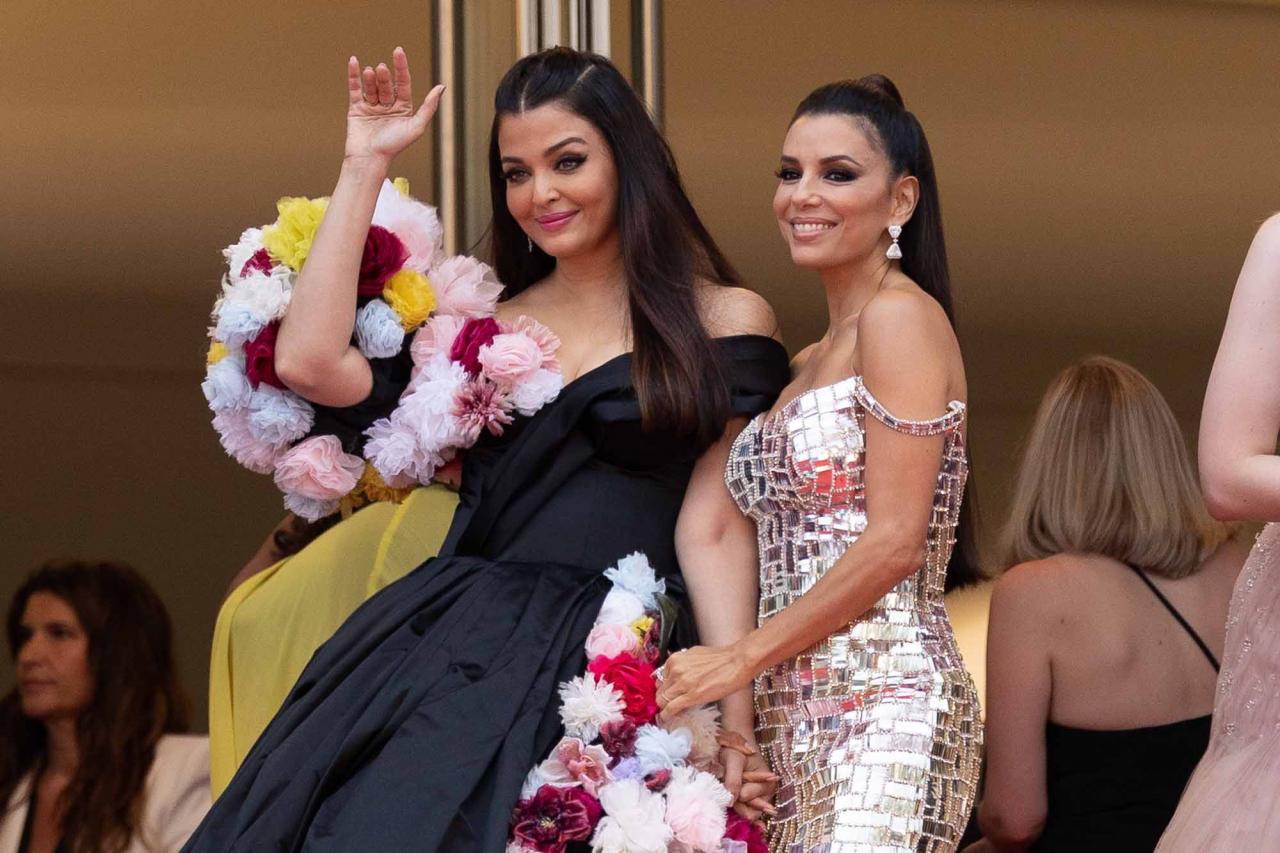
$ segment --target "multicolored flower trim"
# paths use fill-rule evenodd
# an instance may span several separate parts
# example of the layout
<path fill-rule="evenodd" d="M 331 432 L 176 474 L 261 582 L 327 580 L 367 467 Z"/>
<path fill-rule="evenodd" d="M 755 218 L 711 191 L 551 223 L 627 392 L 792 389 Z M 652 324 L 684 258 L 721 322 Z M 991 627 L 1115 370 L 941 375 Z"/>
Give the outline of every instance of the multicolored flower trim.
<path fill-rule="evenodd" d="M 329 200 L 285 197 L 277 203 L 279 217 L 273 225 L 245 230 L 238 243 L 223 250 L 228 266 L 213 313 L 204 390 L 223 448 L 242 465 L 258 473 L 272 474 L 289 510 L 311 521 L 333 513 L 346 504 L 403 497 L 409 487 L 430 482 L 438 467 L 475 442 L 481 432 L 500 433 L 513 411 L 529 415 L 557 396 L 562 382 L 554 355 L 560 341 L 544 327 L 524 319 L 505 327 L 491 318 L 502 287 L 488 266 L 468 256 L 443 257 L 441 228 L 435 209 L 408 196 L 406 184 L 386 181 L 380 190 L 360 265 L 352 342 L 368 359 L 395 357 L 413 334 L 414 379 L 392 415 L 368 430 L 377 455 L 356 456 L 334 435 L 313 433 L 315 410 L 309 402 L 285 387 L 274 369 L 275 338 Z M 455 355 L 452 344 L 462 331 L 467 344 Z M 412 465 L 398 464 L 399 451 L 407 453 Z M 437 343 L 443 343 L 445 357 L 437 360 Z"/>
<path fill-rule="evenodd" d="M 760 840 L 758 829 L 731 812 L 732 796 L 719 779 L 719 712 L 713 707 L 700 707 L 663 722 L 657 719 L 655 668 L 661 654 L 665 582 L 657 578 L 645 555 L 636 552 L 604 572 L 613 583 L 586 643 L 587 673 L 560 685 L 560 715 L 566 733 L 548 758 L 529 772 L 512 817 L 507 853 L 562 853 L 572 843 L 587 844 L 597 853 L 665 853 L 669 852 L 746 853 Z"/>
<path fill-rule="evenodd" d="M 486 316 L 464 317 L 448 313 L 432 317 L 416 336 L 410 348 L 415 367 L 409 384 L 392 416 L 375 421 L 366 432 L 365 455 L 389 485 L 400 488 L 430 482 L 440 468 L 455 458 L 457 451 L 471 447 L 484 432 L 499 436 L 516 415 L 531 415 L 558 396 L 564 381 L 555 356 L 561 341 L 546 327 L 525 316 L 509 323 Z"/>

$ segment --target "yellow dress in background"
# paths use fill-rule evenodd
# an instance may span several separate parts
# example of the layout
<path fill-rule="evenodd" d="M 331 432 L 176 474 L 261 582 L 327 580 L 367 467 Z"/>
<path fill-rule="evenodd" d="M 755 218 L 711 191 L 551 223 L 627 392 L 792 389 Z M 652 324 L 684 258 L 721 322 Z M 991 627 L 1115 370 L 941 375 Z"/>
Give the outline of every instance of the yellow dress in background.
<path fill-rule="evenodd" d="M 323 533 L 301 551 L 254 575 L 235 590 L 221 606 L 214 633 L 210 677 L 209 713 L 211 782 L 214 799 L 224 789 L 314 653 L 365 599 L 437 554 L 451 522 L 457 502 L 457 494 L 439 485 L 414 490 L 402 504 L 378 503 L 365 508 Z"/>

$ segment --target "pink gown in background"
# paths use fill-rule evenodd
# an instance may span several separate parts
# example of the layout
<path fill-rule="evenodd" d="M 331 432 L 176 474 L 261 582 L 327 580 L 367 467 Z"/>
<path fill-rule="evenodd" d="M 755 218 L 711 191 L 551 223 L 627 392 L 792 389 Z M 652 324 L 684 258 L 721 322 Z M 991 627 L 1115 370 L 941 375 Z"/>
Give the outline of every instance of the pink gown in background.
<path fill-rule="evenodd" d="M 1201 760 L 1157 849 L 1158 853 L 1175 853 L 1280 851 L 1280 523 L 1271 523 L 1262 531 L 1237 582 L 1231 602 L 1209 747 Z"/>

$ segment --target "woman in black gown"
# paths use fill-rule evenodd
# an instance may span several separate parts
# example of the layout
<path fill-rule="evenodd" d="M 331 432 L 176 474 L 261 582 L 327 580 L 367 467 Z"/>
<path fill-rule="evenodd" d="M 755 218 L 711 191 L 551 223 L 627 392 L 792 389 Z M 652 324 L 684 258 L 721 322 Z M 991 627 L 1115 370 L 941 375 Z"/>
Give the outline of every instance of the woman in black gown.
<path fill-rule="evenodd" d="M 746 289 L 722 286 L 737 280 L 687 200 L 666 144 L 617 70 L 601 57 L 558 48 L 520 60 L 498 87 L 490 156 L 495 264 L 510 298 L 499 305 L 499 318 L 530 316 L 557 332 L 566 384 L 556 401 L 471 450 L 466 457 L 459 507 L 442 553 L 368 601 L 322 646 L 186 850 L 193 851 L 315 851 L 501 850 L 524 776 L 560 738 L 557 686 L 585 669 L 584 642 L 609 586 L 601 571 L 632 551 L 644 551 L 679 603 L 691 598 L 703 642 L 727 644 L 753 626 L 755 601 L 754 539 L 720 479 L 729 444 L 749 416 L 768 408 L 788 379 L 787 359 L 768 305 Z M 423 133 L 439 98 L 439 88 L 414 112 L 404 51 L 396 50 L 393 69 L 350 66 L 347 158 L 278 339 L 277 371 L 286 383 L 315 403 L 354 405 L 388 382 L 349 345 L 360 255 L 377 192 L 392 157 Z M 730 785 L 751 800 L 768 784 L 760 760 L 726 752 Z M 750 695 L 744 692 L 721 703 L 725 728 L 752 737 Z M 677 624 L 677 644 L 694 640 L 693 619 Z"/>

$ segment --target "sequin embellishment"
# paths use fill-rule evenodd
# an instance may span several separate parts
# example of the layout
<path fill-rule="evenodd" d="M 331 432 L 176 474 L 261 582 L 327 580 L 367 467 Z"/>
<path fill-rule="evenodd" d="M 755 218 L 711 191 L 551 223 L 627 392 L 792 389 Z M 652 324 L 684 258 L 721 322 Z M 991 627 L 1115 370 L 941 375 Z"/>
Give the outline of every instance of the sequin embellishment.
<path fill-rule="evenodd" d="M 976 689 L 961 659 L 943 603 L 945 568 L 950 557 L 968 468 L 962 431 L 966 408 L 956 401 L 942 417 L 926 421 L 902 420 L 887 412 L 856 377 L 803 392 L 774 414 L 757 416 L 733 443 L 725 478 L 737 505 L 757 524 L 760 565 L 760 624 L 806 592 L 867 528 L 864 435 L 867 415 L 898 431 L 919 436 L 944 435 L 944 446 L 923 565 L 843 630 L 759 676 L 755 685 L 758 742 L 773 769 L 783 778 L 775 803 L 779 813 L 769 821 L 769 850 L 784 853 L 832 853 L 954 850 L 962 835 L 975 798 L 982 734 Z"/>

